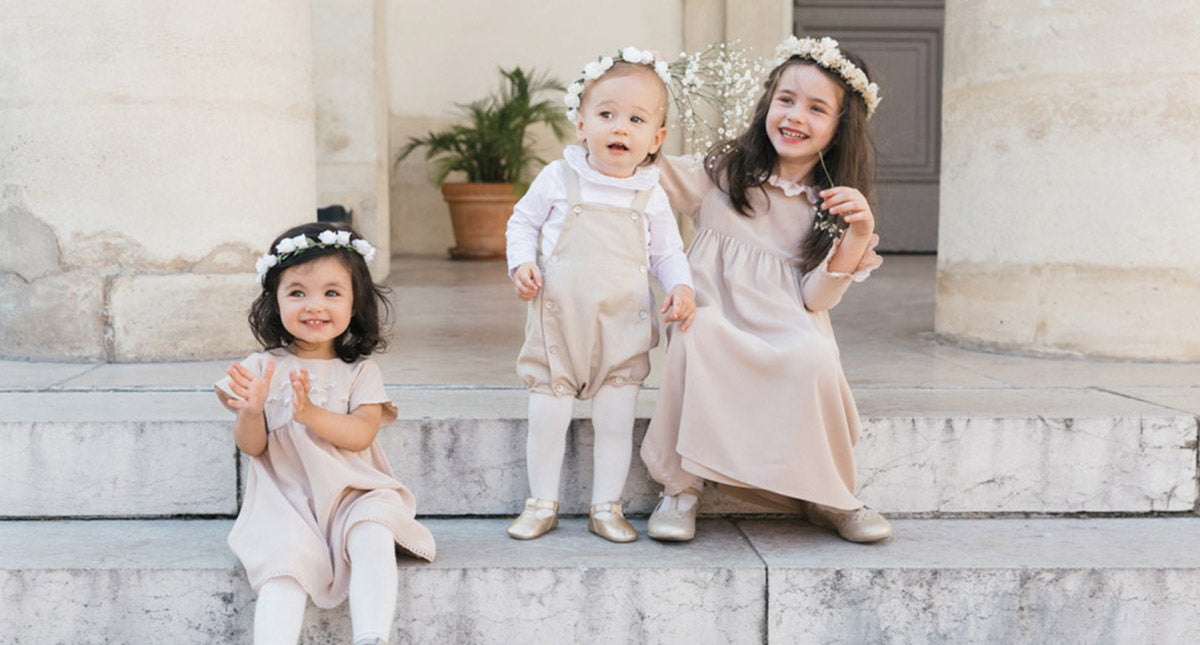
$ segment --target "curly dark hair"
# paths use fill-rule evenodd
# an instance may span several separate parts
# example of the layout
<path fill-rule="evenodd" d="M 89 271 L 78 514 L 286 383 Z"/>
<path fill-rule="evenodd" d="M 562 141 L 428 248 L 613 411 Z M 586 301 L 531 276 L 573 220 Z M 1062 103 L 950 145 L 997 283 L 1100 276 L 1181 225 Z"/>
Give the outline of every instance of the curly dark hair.
<path fill-rule="evenodd" d="M 778 156 L 766 133 L 766 121 L 776 87 L 780 77 L 787 68 L 797 65 L 815 66 L 843 88 L 845 98 L 833 140 L 823 156 L 834 185 L 853 186 L 872 204 L 871 185 L 873 180 L 874 150 L 867 126 L 867 107 L 861 97 L 838 75 L 826 71 L 810 59 L 794 56 L 772 70 L 764 84 L 764 91 L 757 102 L 750 126 L 736 138 L 719 143 L 710 148 L 704 160 L 706 170 L 716 185 L 724 188 L 738 213 L 746 217 L 753 216 L 747 193 L 752 189 L 758 188 L 769 201 L 764 185 L 776 167 Z M 834 237 L 827 231 L 811 230 L 800 243 L 801 269 L 805 274 L 819 266 L 832 246 Z M 861 59 L 843 49 L 841 54 L 869 75 L 867 67 Z M 832 187 L 823 172 L 817 172 L 814 178 L 821 190 Z"/>
<path fill-rule="evenodd" d="M 266 350 L 284 347 L 294 341 L 294 337 L 286 330 L 281 319 L 277 292 L 282 273 L 285 269 L 328 256 L 336 257 L 350 273 L 353 285 L 353 310 L 348 328 L 333 341 L 336 356 L 348 364 L 375 351 L 385 351 L 388 343 L 382 330 L 390 319 L 391 307 L 387 297 L 391 290 L 373 282 L 364 258 L 353 248 L 327 247 L 310 247 L 287 257 L 268 270 L 262 282 L 263 290 L 250 307 L 248 318 L 252 333 L 262 346 Z M 303 234 L 315 241 L 322 231 L 350 231 L 352 240 L 363 238 L 348 225 L 334 222 L 312 222 L 286 230 L 271 243 L 267 253 L 275 253 L 276 246 L 281 240 Z"/>

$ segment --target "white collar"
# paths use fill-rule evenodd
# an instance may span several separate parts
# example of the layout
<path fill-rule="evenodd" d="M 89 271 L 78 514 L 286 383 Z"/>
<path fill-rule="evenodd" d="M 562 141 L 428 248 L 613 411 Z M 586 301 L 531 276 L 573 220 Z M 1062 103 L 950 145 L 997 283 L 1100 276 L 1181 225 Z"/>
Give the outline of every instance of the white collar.
<path fill-rule="evenodd" d="M 791 197 L 804 193 L 809 202 L 814 205 L 820 203 L 819 193 L 819 189 L 814 186 L 799 183 L 791 180 L 783 179 L 777 175 L 773 174 L 767 178 L 767 183 L 780 189 L 784 192 L 785 196 Z"/>
<path fill-rule="evenodd" d="M 611 177 L 600 172 L 590 166 L 587 162 L 588 150 L 580 145 L 571 145 L 564 149 L 563 154 L 565 162 L 583 179 L 592 183 L 631 190 L 648 190 L 658 184 L 659 176 L 659 168 L 655 165 L 646 165 L 638 166 L 631 177 L 625 178 Z"/>

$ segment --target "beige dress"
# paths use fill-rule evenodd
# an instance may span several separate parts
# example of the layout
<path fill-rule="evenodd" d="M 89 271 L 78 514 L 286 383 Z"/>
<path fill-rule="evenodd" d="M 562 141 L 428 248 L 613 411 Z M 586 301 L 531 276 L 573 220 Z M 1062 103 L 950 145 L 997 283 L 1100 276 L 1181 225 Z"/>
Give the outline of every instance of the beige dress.
<path fill-rule="evenodd" d="M 855 403 L 843 373 L 827 311 L 837 303 L 852 280 L 863 280 L 882 260 L 870 250 L 853 275 L 829 273 L 826 261 L 807 275 L 801 275 L 798 254 L 802 238 L 812 229 L 814 210 L 799 187 L 767 185 L 767 197 L 755 189 L 748 194 L 756 216 L 745 218 L 734 210 L 725 193 L 712 184 L 701 167 L 684 157 L 663 162 L 661 180 L 674 208 L 693 219 L 697 233 L 688 255 L 696 290 L 697 316 L 688 332 L 669 327 L 664 376 L 657 407 L 640 452 L 652 477 L 674 495 L 706 479 L 726 486 L 731 493 L 783 510 L 796 510 L 796 500 L 808 500 L 847 510 L 863 505 L 855 496 L 855 465 L 852 449 L 861 431 Z"/>
<path fill-rule="evenodd" d="M 550 258 L 543 258 L 543 287 L 530 302 L 527 315 L 526 338 L 517 361 L 517 372 L 531 392 L 590 399 L 601 386 L 641 385 L 650 370 L 648 351 L 658 343 L 653 297 L 648 284 L 646 229 L 643 212 L 650 197 L 650 190 L 636 191 L 629 207 L 581 202 L 576 172 L 565 164 L 561 165 L 570 208 Z"/>
<path fill-rule="evenodd" d="M 415 520 L 415 501 L 412 493 L 396 479 L 377 440 L 357 453 L 334 446 L 292 419 L 289 371 L 303 367 L 310 373 L 310 401 L 332 412 L 347 413 L 364 404 L 383 404 L 383 425 L 396 420 L 397 410 L 387 397 L 378 365 L 365 357 L 351 364 L 337 359 L 301 359 L 281 349 L 255 353 L 240 363 L 252 372 L 261 375 L 268 361 L 274 361 L 275 369 L 265 410 L 269 441 L 265 452 L 251 459 L 242 507 L 227 542 L 244 565 L 251 585 L 256 591 L 270 578 L 285 576 L 295 579 L 319 607 L 328 608 L 340 604 L 348 595 L 350 564 L 345 548 L 348 531 L 358 522 L 374 521 L 390 529 L 398 545 L 412 555 L 432 562 L 435 556 L 435 543 L 429 531 Z M 233 396 L 228 376 L 215 384 L 222 401 Z"/>

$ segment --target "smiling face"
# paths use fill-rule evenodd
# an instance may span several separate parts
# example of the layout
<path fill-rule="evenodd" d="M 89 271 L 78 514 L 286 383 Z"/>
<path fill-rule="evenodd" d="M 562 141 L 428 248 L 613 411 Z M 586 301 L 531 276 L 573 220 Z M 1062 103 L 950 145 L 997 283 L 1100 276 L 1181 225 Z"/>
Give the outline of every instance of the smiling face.
<path fill-rule="evenodd" d="M 577 124 L 578 136 L 588 149 L 588 164 L 603 174 L 614 177 L 630 177 L 649 154 L 657 151 L 666 135 L 665 120 L 667 98 L 665 88 L 655 72 L 639 64 L 637 69 L 618 74 L 610 73 L 602 77 L 585 90 L 579 112 L 580 118 Z"/>
<path fill-rule="evenodd" d="M 815 65 L 798 64 L 786 68 L 780 75 L 773 92 L 766 120 L 767 135 L 779 158 L 776 172 L 783 178 L 811 184 L 811 175 L 818 161 L 818 153 L 825 151 L 833 140 L 838 124 L 844 92 L 840 84 Z"/>
<path fill-rule="evenodd" d="M 285 329 L 295 338 L 290 347 L 294 354 L 302 358 L 336 358 L 333 341 L 347 329 L 353 315 L 353 282 L 350 272 L 337 256 L 323 256 L 308 262 L 287 268 L 282 272 L 276 294 L 280 317 Z"/>

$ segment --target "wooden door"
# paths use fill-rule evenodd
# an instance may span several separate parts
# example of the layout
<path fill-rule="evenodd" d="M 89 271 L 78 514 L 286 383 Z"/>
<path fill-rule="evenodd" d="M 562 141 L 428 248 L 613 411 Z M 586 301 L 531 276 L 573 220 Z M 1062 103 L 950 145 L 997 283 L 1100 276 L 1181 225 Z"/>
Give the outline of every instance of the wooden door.
<path fill-rule="evenodd" d="M 882 102 L 871 121 L 878 153 L 876 195 L 875 199 L 882 250 L 898 252 L 935 252 L 937 247 L 938 196 L 940 167 L 940 148 L 943 0 L 796 0 L 794 12 L 794 32 L 799 36 L 830 36 L 865 60 L 873 78 L 881 87 Z"/>

